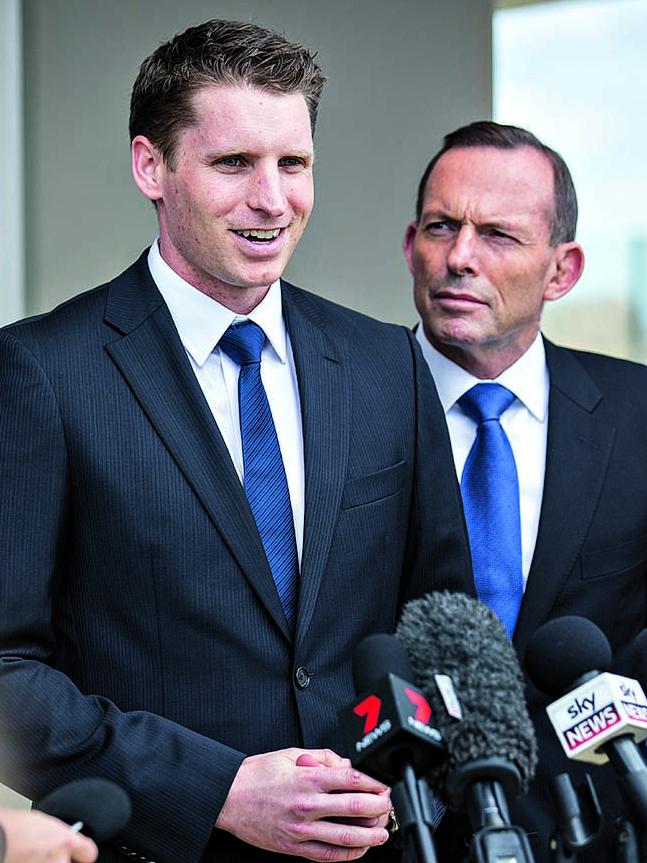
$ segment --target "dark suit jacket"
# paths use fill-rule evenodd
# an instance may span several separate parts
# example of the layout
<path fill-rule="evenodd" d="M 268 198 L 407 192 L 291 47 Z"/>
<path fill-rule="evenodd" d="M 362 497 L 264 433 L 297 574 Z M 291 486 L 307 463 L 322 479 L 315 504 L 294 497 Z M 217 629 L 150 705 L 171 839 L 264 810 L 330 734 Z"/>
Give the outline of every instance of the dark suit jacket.
<path fill-rule="evenodd" d="M 545 341 L 550 383 L 546 473 L 537 541 L 514 641 L 521 661 L 531 635 L 546 621 L 564 615 L 579 615 L 593 621 L 605 632 L 616 655 L 627 649 L 639 631 L 647 625 L 647 368 L 638 364 L 562 348 Z M 550 700 L 528 684 L 528 703 L 538 737 L 540 762 L 531 793 L 510 806 L 513 822 L 529 830 L 537 863 L 548 860 L 548 841 L 555 819 L 546 786 L 551 776 L 567 770 L 575 778 L 588 771 L 594 779 L 609 826 L 623 809 L 611 767 L 583 766 L 567 760 L 544 712 Z M 460 860 L 459 827 L 449 818 L 441 836 L 449 860 Z M 612 860 L 609 830 L 605 842 L 577 859 L 594 863 Z"/>
<path fill-rule="evenodd" d="M 412 334 L 404 328 L 379 323 L 283 283 L 284 313 L 295 357 L 302 410 L 305 460 L 305 528 L 296 637 L 290 636 L 250 510 L 230 458 L 191 369 L 167 309 L 150 276 L 144 256 L 121 276 L 45 315 L 6 328 L 0 335 L 0 557 L 4 571 L 0 592 L 1 779 L 33 799 L 73 778 L 98 775 L 112 778 L 130 792 L 135 810 L 131 823 L 117 842 L 161 863 L 198 863 L 229 787 L 244 755 L 292 746 L 342 748 L 336 711 L 353 696 L 349 659 L 356 643 L 368 633 L 393 630 L 401 597 L 439 588 L 469 589 L 469 561 L 451 455 L 441 408 Z M 215 830 L 205 861 L 277 860 Z M 101 860 L 121 859 L 116 851 L 106 850 Z"/>

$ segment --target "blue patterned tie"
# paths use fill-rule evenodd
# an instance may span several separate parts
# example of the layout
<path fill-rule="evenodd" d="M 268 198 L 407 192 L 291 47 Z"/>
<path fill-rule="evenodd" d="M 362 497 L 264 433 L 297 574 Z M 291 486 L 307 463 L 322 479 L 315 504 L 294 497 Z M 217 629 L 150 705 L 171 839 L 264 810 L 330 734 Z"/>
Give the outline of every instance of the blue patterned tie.
<path fill-rule="evenodd" d="M 496 613 L 512 639 L 523 595 L 522 558 L 518 477 L 513 453 L 508 439 L 500 423 L 500 417 L 515 399 L 514 394 L 499 384 L 485 383 L 476 385 L 459 399 L 458 404 L 477 424 L 476 438 L 467 459 L 461 481 L 461 488 L 470 542 L 475 583 L 479 599 Z"/>
<path fill-rule="evenodd" d="M 267 396 L 262 383 L 260 370 L 261 354 L 266 335 L 260 326 L 248 320 L 229 327 L 219 342 L 219 346 L 240 368 L 238 386 L 244 473 L 243 487 L 250 505 L 288 624 L 293 629 L 295 616 L 298 582 L 298 561 L 293 519 L 285 470 Z"/>

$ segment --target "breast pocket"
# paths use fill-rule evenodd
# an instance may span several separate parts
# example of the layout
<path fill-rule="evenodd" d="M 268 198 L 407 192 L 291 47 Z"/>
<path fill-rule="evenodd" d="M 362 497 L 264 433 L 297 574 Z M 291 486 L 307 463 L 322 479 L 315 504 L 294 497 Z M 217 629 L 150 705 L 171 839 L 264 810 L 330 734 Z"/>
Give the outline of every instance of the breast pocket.
<path fill-rule="evenodd" d="M 373 473 L 348 480 L 345 486 L 342 498 L 341 509 L 346 510 L 376 502 L 396 494 L 403 486 L 406 474 L 407 463 L 403 460 L 393 465 Z"/>
<path fill-rule="evenodd" d="M 617 545 L 589 552 L 583 553 L 580 558 L 581 578 L 587 580 L 603 578 L 608 576 L 625 574 L 637 569 L 644 568 L 647 564 L 647 534 Z"/>

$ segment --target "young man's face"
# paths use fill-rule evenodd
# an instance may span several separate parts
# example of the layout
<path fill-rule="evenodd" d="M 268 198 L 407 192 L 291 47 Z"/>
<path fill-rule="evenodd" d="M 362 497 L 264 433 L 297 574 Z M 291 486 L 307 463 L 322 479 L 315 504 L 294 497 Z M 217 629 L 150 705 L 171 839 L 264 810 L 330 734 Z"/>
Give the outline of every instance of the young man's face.
<path fill-rule="evenodd" d="M 313 145 L 309 113 L 302 94 L 277 94 L 246 86 L 211 86 L 199 90 L 193 98 L 197 123 L 179 133 L 172 171 L 161 160 L 155 169 L 158 194 L 147 194 L 158 202 L 161 255 L 176 272 L 195 287 L 237 311 L 248 311 L 261 300 L 270 284 L 282 274 L 302 234 L 313 206 Z"/>

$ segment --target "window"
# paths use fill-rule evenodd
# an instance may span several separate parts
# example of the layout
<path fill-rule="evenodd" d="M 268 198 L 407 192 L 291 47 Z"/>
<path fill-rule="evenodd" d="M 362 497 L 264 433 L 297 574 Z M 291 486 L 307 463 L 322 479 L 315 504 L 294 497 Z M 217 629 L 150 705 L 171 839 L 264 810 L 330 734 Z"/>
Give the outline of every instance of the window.
<path fill-rule="evenodd" d="M 494 17 L 494 116 L 497 121 L 526 127 L 563 156 L 571 169 L 578 194 L 580 214 L 577 240 L 584 246 L 586 265 L 584 275 L 571 294 L 558 302 L 545 304 L 543 329 L 549 338 L 566 345 L 647 361 L 647 97 L 647 54 L 644 49 L 644 34 L 647 30 L 647 0 L 562 0 L 517 6 L 501 3 Z"/>

